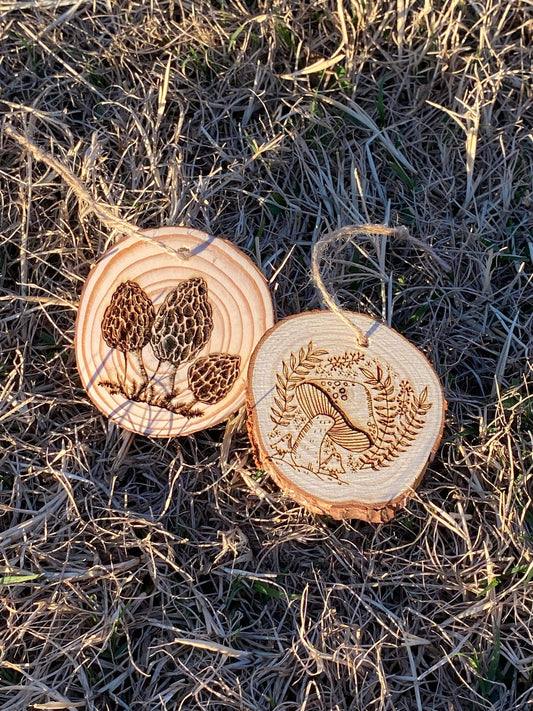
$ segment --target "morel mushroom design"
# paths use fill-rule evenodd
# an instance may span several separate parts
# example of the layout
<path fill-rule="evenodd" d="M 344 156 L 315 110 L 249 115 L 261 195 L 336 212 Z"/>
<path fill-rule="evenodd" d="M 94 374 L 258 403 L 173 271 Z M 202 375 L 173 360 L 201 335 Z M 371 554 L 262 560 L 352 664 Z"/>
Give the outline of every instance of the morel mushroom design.
<path fill-rule="evenodd" d="M 371 410 L 371 401 L 365 388 L 361 383 L 325 381 L 307 381 L 297 386 L 295 392 L 298 403 L 308 419 L 296 438 L 290 454 L 294 465 L 308 469 L 318 473 L 324 460 L 322 449 L 328 438 L 334 443 L 352 452 L 362 453 L 372 445 L 375 429 L 375 424 Z M 347 407 L 348 401 L 352 407 Z"/>
<path fill-rule="evenodd" d="M 115 242 L 90 271 L 80 297 L 74 341 L 77 365 L 82 385 L 95 406 L 115 424 L 132 432 L 157 437 L 185 436 L 224 421 L 244 404 L 246 382 L 245 377 L 255 346 L 274 321 L 271 293 L 264 275 L 248 256 L 231 241 L 185 226 L 168 226 L 142 231 L 135 230 Z M 179 409 L 189 402 L 190 410 L 181 416 Z"/>
<path fill-rule="evenodd" d="M 230 392 L 240 372 L 240 356 L 227 353 L 213 353 L 193 360 L 208 342 L 213 329 L 212 308 L 208 300 L 208 289 L 206 281 L 201 277 L 193 277 L 182 282 L 168 294 L 156 315 L 152 302 L 139 285 L 132 281 L 126 281 L 117 287 L 105 312 L 102 324 L 102 335 L 107 345 L 123 352 L 134 352 L 138 358 L 143 379 L 141 386 L 126 386 L 127 359 L 122 384 L 103 380 L 99 383 L 113 393 L 121 393 L 133 401 L 156 405 L 189 418 L 201 416 L 204 412 L 194 406 L 199 403 L 216 404 Z M 188 387 L 194 398 L 190 403 L 175 403 L 176 399 L 187 389 L 176 390 L 175 379 L 179 367 L 190 362 L 187 374 Z M 171 363 L 170 388 L 166 392 L 155 394 L 154 379 L 163 362 Z M 149 342 L 158 361 L 156 369 L 149 378 L 142 359 L 142 350 Z"/>
<path fill-rule="evenodd" d="M 171 378 L 170 394 L 173 393 L 176 373 L 179 367 L 196 356 L 208 342 L 213 328 L 212 307 L 208 300 L 208 290 L 206 281 L 201 277 L 194 277 L 182 282 L 167 295 L 154 320 L 152 330 L 151 345 L 159 362 L 170 362 L 173 367 Z"/>
<path fill-rule="evenodd" d="M 142 350 L 150 340 L 151 329 L 155 316 L 153 303 L 140 286 L 135 282 L 129 280 L 120 284 L 112 295 L 110 303 L 105 311 L 101 326 L 103 339 L 108 346 L 124 353 L 125 363 L 123 389 L 126 391 L 127 353 L 132 352 L 136 356 L 143 379 L 143 387 L 148 383 L 148 377 L 142 356 Z"/>
<path fill-rule="evenodd" d="M 240 372 L 240 356 L 224 353 L 212 353 L 207 356 L 198 358 L 188 369 L 188 384 L 194 398 L 191 402 L 178 406 L 177 411 L 187 417 L 193 417 L 202 414 L 201 410 L 193 409 L 198 403 L 215 404 L 222 400 L 229 392 L 233 386 Z"/>

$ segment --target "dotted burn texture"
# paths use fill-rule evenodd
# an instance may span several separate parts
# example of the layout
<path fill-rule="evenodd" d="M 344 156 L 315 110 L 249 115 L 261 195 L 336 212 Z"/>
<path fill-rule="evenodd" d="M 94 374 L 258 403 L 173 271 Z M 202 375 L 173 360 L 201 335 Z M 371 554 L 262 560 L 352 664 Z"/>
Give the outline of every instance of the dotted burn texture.
<path fill-rule="evenodd" d="M 211 335 L 213 329 L 212 308 L 208 300 L 208 290 L 206 281 L 201 277 L 194 277 L 180 283 L 176 288 L 167 295 L 155 318 L 152 328 L 151 343 L 156 357 L 161 361 L 167 361 L 176 366 L 191 359 L 205 346 Z"/>
<path fill-rule="evenodd" d="M 227 395 L 233 386 L 240 372 L 240 356 L 223 353 L 213 353 L 207 356 L 199 358 L 190 366 L 188 373 L 189 387 L 197 401 L 212 404 L 219 402 Z"/>
<path fill-rule="evenodd" d="M 114 348 L 122 352 L 140 351 L 150 340 L 151 328 L 155 318 L 155 311 L 151 300 L 137 283 L 129 280 L 120 284 L 112 295 L 110 304 L 105 310 L 102 322 L 102 335 L 105 342 L 110 348 Z"/>

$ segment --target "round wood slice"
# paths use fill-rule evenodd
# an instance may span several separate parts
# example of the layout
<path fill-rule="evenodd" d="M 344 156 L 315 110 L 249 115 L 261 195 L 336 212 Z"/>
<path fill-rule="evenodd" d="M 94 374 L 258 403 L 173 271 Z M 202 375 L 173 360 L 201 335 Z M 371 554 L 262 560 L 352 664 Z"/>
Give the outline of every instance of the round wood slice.
<path fill-rule="evenodd" d="M 273 325 L 273 310 L 271 296 L 265 279 L 250 259 L 230 242 L 190 228 L 169 227 L 146 231 L 142 234 L 153 241 L 128 236 L 107 251 L 90 273 L 81 296 L 76 325 L 75 346 L 77 363 L 82 382 L 94 404 L 115 423 L 133 432 L 159 437 L 189 434 L 224 421 L 244 403 L 247 371 L 251 353 L 264 332 Z M 188 258 L 179 257 L 171 251 L 180 249 Z"/>
<path fill-rule="evenodd" d="M 344 312 L 369 339 L 368 347 L 358 346 L 354 334 L 339 318 L 329 311 L 313 311 L 285 319 L 268 331 L 257 346 L 250 363 L 247 394 L 248 424 L 257 466 L 267 471 L 286 493 L 313 512 L 328 514 L 337 519 L 356 518 L 374 522 L 390 520 L 398 508 L 404 505 L 418 484 L 441 439 L 446 405 L 438 378 L 425 356 L 397 332 L 363 314 Z"/>

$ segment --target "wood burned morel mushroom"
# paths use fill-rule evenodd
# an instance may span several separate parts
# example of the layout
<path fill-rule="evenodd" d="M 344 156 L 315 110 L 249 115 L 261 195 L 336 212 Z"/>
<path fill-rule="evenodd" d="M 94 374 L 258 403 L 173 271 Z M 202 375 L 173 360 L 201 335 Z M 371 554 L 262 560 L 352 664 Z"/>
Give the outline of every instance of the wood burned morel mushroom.
<path fill-rule="evenodd" d="M 212 308 L 208 300 L 208 290 L 206 281 L 201 277 L 194 277 L 183 281 L 167 295 L 157 314 L 153 323 L 151 342 L 155 354 L 160 362 L 169 362 L 176 367 L 192 359 L 207 344 L 213 328 Z"/>
<path fill-rule="evenodd" d="M 175 379 L 178 368 L 182 365 L 190 361 L 202 350 L 209 340 L 213 329 L 212 308 L 208 298 L 208 289 L 206 281 L 201 277 L 197 276 L 183 281 L 167 295 L 156 315 L 152 328 L 151 344 L 155 354 L 160 363 L 167 362 L 171 363 L 173 367 L 170 377 L 169 401 L 174 395 Z"/>
<path fill-rule="evenodd" d="M 154 307 L 152 302 L 139 285 L 135 282 L 128 280 L 119 285 L 113 293 L 110 303 L 105 310 L 102 325 L 102 336 L 109 347 L 125 352 L 137 351 L 142 349 L 148 342 L 150 338 L 150 331 L 155 315 Z"/>
<path fill-rule="evenodd" d="M 142 357 L 142 350 L 149 343 L 151 330 L 155 317 L 155 310 L 151 300 L 136 282 L 128 280 L 118 285 L 112 295 L 111 300 L 104 313 L 101 327 L 103 339 L 108 346 L 124 353 L 125 364 L 124 379 L 121 387 L 128 396 L 126 382 L 127 360 L 127 353 L 131 352 L 136 356 L 143 379 L 143 386 L 149 381 Z"/>
<path fill-rule="evenodd" d="M 240 372 L 240 356 L 224 353 L 212 353 L 207 356 L 198 359 L 189 367 L 188 378 L 189 387 L 197 401 L 209 404 L 217 403 L 228 394 Z"/>
<path fill-rule="evenodd" d="M 226 397 L 232 388 L 240 372 L 240 356 L 224 353 L 212 353 L 207 356 L 198 358 L 188 369 L 188 386 L 194 397 L 193 401 L 176 407 L 176 412 L 187 417 L 199 416 L 203 412 L 193 407 L 199 403 L 214 405 Z"/>

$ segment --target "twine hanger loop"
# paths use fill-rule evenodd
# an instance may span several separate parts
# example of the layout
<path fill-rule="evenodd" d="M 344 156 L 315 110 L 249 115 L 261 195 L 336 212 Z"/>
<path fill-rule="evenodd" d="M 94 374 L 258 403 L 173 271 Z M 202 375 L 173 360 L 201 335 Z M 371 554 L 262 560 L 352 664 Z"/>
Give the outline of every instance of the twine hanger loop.
<path fill-rule="evenodd" d="M 312 281 L 320 293 L 326 305 L 340 320 L 344 322 L 354 334 L 359 347 L 368 347 L 369 341 L 367 337 L 359 327 L 351 321 L 336 300 L 335 296 L 328 291 L 324 283 L 321 273 L 322 262 L 328 249 L 336 242 L 343 242 L 344 246 L 355 243 L 359 238 L 367 238 L 372 235 L 383 235 L 402 239 L 423 250 L 431 256 L 445 271 L 449 271 L 449 265 L 437 255 L 429 245 L 410 234 L 405 226 L 391 227 L 381 224 L 363 224 L 359 225 L 348 225 L 323 235 L 315 244 L 312 254 Z"/>
<path fill-rule="evenodd" d="M 73 191 L 80 201 L 84 202 L 88 207 L 108 228 L 113 229 L 126 236 L 131 236 L 148 243 L 166 252 L 172 256 L 184 260 L 190 259 L 191 251 L 186 247 L 175 249 L 147 235 L 141 230 L 125 220 L 115 215 L 110 207 L 96 200 L 89 192 L 77 176 L 68 168 L 50 154 L 44 151 L 30 140 L 20 134 L 9 125 L 4 128 L 6 134 L 14 139 L 36 159 L 43 162 L 56 172 Z"/>

